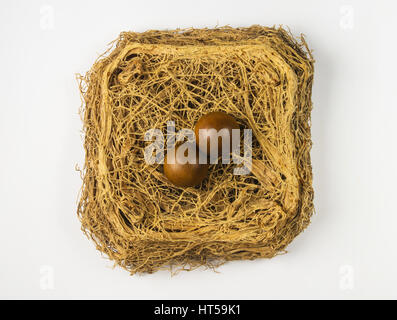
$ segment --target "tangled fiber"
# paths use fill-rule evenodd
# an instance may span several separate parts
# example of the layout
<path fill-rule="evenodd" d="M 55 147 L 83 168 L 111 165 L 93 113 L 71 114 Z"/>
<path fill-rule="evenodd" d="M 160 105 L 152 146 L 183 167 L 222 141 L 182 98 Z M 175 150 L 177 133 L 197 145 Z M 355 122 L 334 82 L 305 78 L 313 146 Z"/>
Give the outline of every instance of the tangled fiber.
<path fill-rule="evenodd" d="M 123 32 L 107 52 L 100 57 L 85 76 L 78 76 L 83 100 L 82 113 L 85 137 L 85 164 L 82 170 L 83 184 L 78 209 L 83 231 L 95 242 L 97 249 L 131 273 L 151 273 L 162 268 L 174 270 L 188 270 L 202 265 L 213 267 L 230 260 L 268 258 L 285 251 L 286 246 L 309 224 L 313 211 L 312 171 L 310 158 L 311 140 L 310 128 L 311 98 L 314 61 L 303 37 L 296 39 L 282 28 L 269 28 L 256 25 L 248 28 L 187 29 L 167 31 Z M 201 116 L 212 111 L 223 111 L 234 116 L 242 128 L 251 128 L 253 133 L 252 170 L 250 175 L 233 175 L 234 164 L 211 164 L 209 177 L 198 187 L 179 188 L 169 183 L 163 174 L 162 164 L 149 165 L 145 162 L 143 149 L 149 144 L 144 139 L 145 132 L 152 128 L 165 129 L 167 121 L 174 120 L 177 129 L 192 128 Z"/>

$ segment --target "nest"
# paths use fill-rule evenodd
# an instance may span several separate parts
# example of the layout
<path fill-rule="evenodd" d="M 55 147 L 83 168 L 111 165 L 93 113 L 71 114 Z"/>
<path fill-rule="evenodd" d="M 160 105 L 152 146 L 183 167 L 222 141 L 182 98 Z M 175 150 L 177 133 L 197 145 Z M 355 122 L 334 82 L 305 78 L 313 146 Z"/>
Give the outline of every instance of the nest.
<path fill-rule="evenodd" d="M 83 184 L 78 209 L 83 231 L 95 242 L 97 249 L 132 273 L 152 273 L 162 268 L 189 269 L 204 265 L 213 267 L 230 260 L 269 258 L 285 251 L 286 246 L 309 224 L 313 211 L 312 171 L 310 158 L 311 140 L 310 128 L 311 94 L 314 61 L 303 37 L 296 39 L 284 29 L 254 26 L 247 28 L 192 29 L 167 31 L 124 32 L 97 61 L 85 76 L 80 76 L 80 88 L 83 98 L 84 146 L 86 154 L 83 172 Z M 161 164 L 150 165 L 145 162 L 143 149 L 149 144 L 144 139 L 146 131 L 153 128 L 165 130 L 167 121 L 174 121 L 177 129 L 192 128 L 201 116 L 212 111 L 223 111 L 234 116 L 242 128 L 251 128 L 253 134 L 252 169 L 249 175 L 233 175 L 234 164 L 211 164 L 209 177 L 198 187 L 180 188 L 170 184 L 164 176 Z"/>

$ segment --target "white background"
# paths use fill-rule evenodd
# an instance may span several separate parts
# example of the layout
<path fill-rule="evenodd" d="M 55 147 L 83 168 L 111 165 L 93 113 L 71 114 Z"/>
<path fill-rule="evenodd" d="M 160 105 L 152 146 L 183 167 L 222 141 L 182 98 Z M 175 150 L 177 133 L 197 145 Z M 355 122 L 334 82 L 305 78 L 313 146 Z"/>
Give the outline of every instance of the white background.
<path fill-rule="evenodd" d="M 396 135 L 397 98 L 396 91 L 396 1 L 274 1 L 201 0 L 197 1 L 92 1 L 20 1 L 2 0 L 0 6 L 0 136 L 1 140 L 0 175 L 0 298 L 61 298 L 194 299 L 271 299 L 312 298 L 316 299 L 397 298 L 397 284 Z M 183 272 L 173 277 L 166 271 L 144 276 L 132 276 L 101 256 L 80 230 L 76 209 L 81 180 L 75 169 L 76 164 L 82 166 L 84 157 L 79 114 L 80 98 L 74 74 L 86 72 L 97 57 L 121 31 L 140 31 L 182 27 L 249 26 L 253 24 L 289 26 L 295 35 L 304 33 L 316 59 L 313 95 L 312 132 L 314 145 L 312 151 L 316 213 L 309 228 L 288 247 L 289 253 L 270 260 L 243 261 L 229 263 L 219 268 L 219 273 L 202 269 L 191 272 Z"/>

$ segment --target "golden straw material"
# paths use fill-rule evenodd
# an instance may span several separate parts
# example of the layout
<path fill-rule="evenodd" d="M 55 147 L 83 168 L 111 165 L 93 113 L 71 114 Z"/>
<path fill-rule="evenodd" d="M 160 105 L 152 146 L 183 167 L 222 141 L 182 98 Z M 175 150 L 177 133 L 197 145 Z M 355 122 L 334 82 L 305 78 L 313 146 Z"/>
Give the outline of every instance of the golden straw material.
<path fill-rule="evenodd" d="M 230 260 L 268 258 L 285 251 L 286 246 L 309 224 L 313 211 L 312 171 L 310 158 L 311 140 L 310 128 L 311 98 L 314 61 L 303 37 L 296 39 L 282 28 L 269 28 L 256 25 L 248 28 L 223 27 L 212 29 L 192 29 L 167 31 L 123 32 L 108 51 L 98 59 L 87 74 L 79 77 L 83 104 L 82 111 L 85 136 L 84 146 L 86 154 L 83 175 L 83 184 L 78 209 L 83 231 L 95 242 L 97 249 L 131 273 L 151 273 L 163 268 L 187 270 L 203 265 L 213 267 Z M 164 176 L 161 164 L 150 165 L 145 162 L 144 149 L 150 143 L 144 140 L 145 131 L 155 128 L 165 131 L 167 121 L 174 121 L 177 129 L 192 128 L 201 116 L 212 111 L 223 111 L 236 118 L 242 128 L 249 128 L 253 131 L 252 172 L 247 175 L 233 175 L 234 163 L 210 165 L 208 178 L 199 186 L 184 188 L 172 186 Z"/>

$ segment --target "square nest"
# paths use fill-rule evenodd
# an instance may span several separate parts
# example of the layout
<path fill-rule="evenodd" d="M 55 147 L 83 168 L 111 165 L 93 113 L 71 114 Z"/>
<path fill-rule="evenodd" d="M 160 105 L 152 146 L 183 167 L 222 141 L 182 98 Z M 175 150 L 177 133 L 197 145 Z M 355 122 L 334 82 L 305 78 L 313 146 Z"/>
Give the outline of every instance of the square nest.
<path fill-rule="evenodd" d="M 296 39 L 284 29 L 254 26 L 247 28 L 190 29 L 166 31 L 124 32 L 97 61 L 86 75 L 79 77 L 83 103 L 82 112 L 85 137 L 84 147 L 86 153 L 82 188 L 78 211 L 83 231 L 95 242 L 97 249 L 132 273 L 153 272 L 161 268 L 191 269 L 203 265 L 213 267 L 230 260 L 268 258 L 285 251 L 286 246 L 309 224 L 313 211 L 312 173 L 310 160 L 311 138 L 310 130 L 311 94 L 314 61 L 303 37 Z M 191 128 L 201 116 L 212 111 L 223 111 L 234 116 L 242 127 L 253 129 L 252 172 L 247 175 L 233 175 L 234 165 L 215 164 L 211 166 L 209 177 L 198 187 L 179 188 L 173 185 L 165 178 L 161 164 L 150 165 L 145 162 L 143 150 L 148 145 L 143 136 L 147 130 L 153 128 L 165 130 L 167 121 L 174 121 L 177 129 Z"/>

